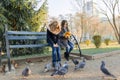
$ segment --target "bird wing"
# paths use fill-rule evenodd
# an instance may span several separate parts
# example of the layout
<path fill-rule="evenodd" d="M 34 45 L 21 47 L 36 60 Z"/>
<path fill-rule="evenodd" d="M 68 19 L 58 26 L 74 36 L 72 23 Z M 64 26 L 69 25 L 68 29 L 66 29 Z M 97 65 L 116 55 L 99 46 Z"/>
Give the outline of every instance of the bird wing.
<path fill-rule="evenodd" d="M 58 75 L 63 75 L 67 73 L 68 71 L 68 69 L 63 67 L 58 71 Z"/>
<path fill-rule="evenodd" d="M 76 59 L 72 59 L 72 60 L 75 65 L 79 64 L 79 61 Z"/>
<path fill-rule="evenodd" d="M 104 66 L 102 69 L 101 67 L 102 72 L 107 75 L 111 75 L 111 74 Z"/>
<path fill-rule="evenodd" d="M 84 68 L 85 64 L 85 62 L 81 62 L 79 65 L 79 68 Z"/>
<path fill-rule="evenodd" d="M 75 70 L 82 68 L 84 68 L 85 64 L 85 62 L 80 62 L 79 64 L 75 66 Z"/>

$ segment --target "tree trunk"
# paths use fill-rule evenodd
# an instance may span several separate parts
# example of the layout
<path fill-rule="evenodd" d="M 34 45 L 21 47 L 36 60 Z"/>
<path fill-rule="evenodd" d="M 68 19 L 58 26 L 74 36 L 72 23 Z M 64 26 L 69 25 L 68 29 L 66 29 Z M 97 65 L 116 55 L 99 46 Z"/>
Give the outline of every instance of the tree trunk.
<path fill-rule="evenodd" d="M 83 31 L 84 33 L 83 28 L 84 23 L 83 22 L 83 14 L 81 17 L 81 34 L 80 41 L 81 43 L 83 36 Z"/>
<path fill-rule="evenodd" d="M 119 36 L 118 44 L 120 44 L 120 32 L 119 34 L 118 38 Z"/>

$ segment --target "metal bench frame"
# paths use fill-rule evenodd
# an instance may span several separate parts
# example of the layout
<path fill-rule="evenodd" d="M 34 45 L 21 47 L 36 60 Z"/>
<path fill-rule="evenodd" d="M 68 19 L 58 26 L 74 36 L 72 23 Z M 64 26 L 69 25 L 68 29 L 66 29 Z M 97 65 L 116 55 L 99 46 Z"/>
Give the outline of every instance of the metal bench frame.
<path fill-rule="evenodd" d="M 48 46 L 47 41 L 44 45 L 43 43 L 39 44 L 25 44 L 21 45 L 17 44 L 14 45 L 13 43 L 11 46 L 10 41 L 13 40 L 17 40 L 15 41 L 20 40 L 46 40 L 46 32 L 35 32 L 21 31 L 8 31 L 8 29 L 6 25 L 5 26 L 5 34 L 6 46 L 6 50 L 8 61 L 8 65 L 9 71 L 11 71 L 11 67 L 10 54 L 10 49 L 13 48 L 27 48 L 40 47 L 40 48 L 43 47 Z"/>

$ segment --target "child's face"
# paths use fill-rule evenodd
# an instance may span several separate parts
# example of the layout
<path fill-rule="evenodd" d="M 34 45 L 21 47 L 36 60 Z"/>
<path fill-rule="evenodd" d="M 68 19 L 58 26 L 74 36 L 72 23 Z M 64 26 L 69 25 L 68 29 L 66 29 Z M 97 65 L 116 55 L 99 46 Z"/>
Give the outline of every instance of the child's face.
<path fill-rule="evenodd" d="M 64 28 L 67 27 L 68 27 L 68 23 L 67 22 L 64 24 Z"/>

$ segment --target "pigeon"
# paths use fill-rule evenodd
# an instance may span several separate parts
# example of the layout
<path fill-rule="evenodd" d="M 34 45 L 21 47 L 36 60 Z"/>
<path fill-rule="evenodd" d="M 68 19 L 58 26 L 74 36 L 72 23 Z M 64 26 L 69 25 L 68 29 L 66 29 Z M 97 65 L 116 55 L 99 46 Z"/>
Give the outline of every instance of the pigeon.
<path fill-rule="evenodd" d="M 30 75 L 31 73 L 31 71 L 29 67 L 25 67 L 25 68 L 22 72 L 22 76 L 25 76 L 26 77 Z"/>
<path fill-rule="evenodd" d="M 80 64 L 78 63 L 80 62 L 76 59 L 72 59 L 72 62 L 76 65 Z"/>
<path fill-rule="evenodd" d="M 32 63 L 31 59 L 27 58 L 26 61 L 26 63 Z"/>
<path fill-rule="evenodd" d="M 18 63 L 17 63 L 13 60 L 12 59 L 11 63 L 15 69 L 18 67 Z"/>
<path fill-rule="evenodd" d="M 55 65 L 55 70 L 59 70 L 61 66 L 62 66 L 60 62 L 57 62 Z"/>
<path fill-rule="evenodd" d="M 117 78 L 106 69 L 108 68 L 105 68 L 105 62 L 103 61 L 100 62 L 102 63 L 100 69 L 105 75 L 107 75 L 115 78 Z"/>
<path fill-rule="evenodd" d="M 11 64 L 11 70 L 15 71 L 15 68 L 13 64 Z"/>
<path fill-rule="evenodd" d="M 57 70 L 51 74 L 51 76 L 58 75 L 63 75 L 64 76 L 68 71 L 68 65 L 66 61 L 65 63 L 62 67 L 61 66 L 59 70 Z"/>
<path fill-rule="evenodd" d="M 51 70 L 52 68 L 51 63 L 47 63 L 49 64 L 46 64 L 44 68 L 44 72 L 47 72 Z"/>
<path fill-rule="evenodd" d="M 9 72 L 9 69 L 7 64 L 3 64 L 2 67 L 1 73 L 2 71 L 2 73 L 6 73 Z M 13 65 L 11 63 L 11 70 L 14 71 L 15 71 L 15 69 Z"/>
<path fill-rule="evenodd" d="M 85 67 L 86 63 L 85 59 L 83 57 L 83 61 L 79 63 L 79 64 L 75 66 L 74 70 L 81 69 L 83 69 Z"/>
<path fill-rule="evenodd" d="M 6 73 L 6 72 L 5 68 L 6 70 L 6 65 L 4 63 L 2 66 L 2 70 L 1 71 L 2 73 Z"/>

